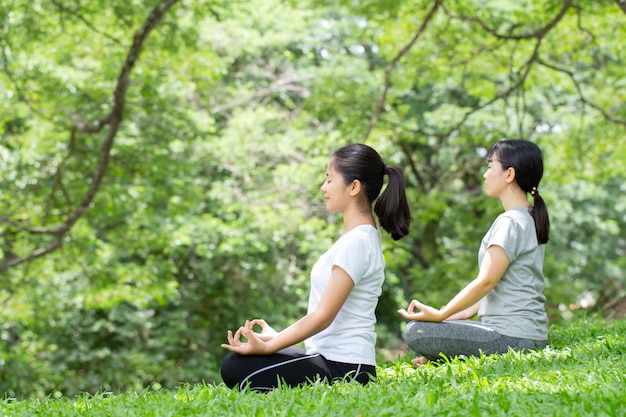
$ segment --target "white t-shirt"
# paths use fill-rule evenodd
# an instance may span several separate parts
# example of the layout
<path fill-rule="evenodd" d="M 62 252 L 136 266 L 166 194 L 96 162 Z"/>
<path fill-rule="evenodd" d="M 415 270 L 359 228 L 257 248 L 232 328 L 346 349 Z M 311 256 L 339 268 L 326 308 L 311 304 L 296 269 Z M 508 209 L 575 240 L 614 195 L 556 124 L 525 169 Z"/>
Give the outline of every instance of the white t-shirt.
<path fill-rule="evenodd" d="M 319 353 L 329 360 L 346 363 L 372 365 L 376 365 L 375 352 L 376 335 L 374 328 L 376 321 L 375 311 L 384 281 L 384 259 L 382 251 L 381 237 L 379 231 L 370 225 L 360 225 L 344 234 L 318 259 L 311 271 L 311 289 L 308 307 L 308 313 L 315 311 L 330 277 L 334 265 L 342 268 L 354 282 L 354 287 L 335 318 L 328 328 L 304 341 L 307 354 Z"/>

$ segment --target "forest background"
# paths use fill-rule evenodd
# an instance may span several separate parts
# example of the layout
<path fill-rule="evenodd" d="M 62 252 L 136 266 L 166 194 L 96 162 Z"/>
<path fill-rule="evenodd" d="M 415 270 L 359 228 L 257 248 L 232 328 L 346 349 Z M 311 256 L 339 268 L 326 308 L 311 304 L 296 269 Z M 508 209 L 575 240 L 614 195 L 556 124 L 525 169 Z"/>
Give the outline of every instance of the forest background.
<path fill-rule="evenodd" d="M 552 229 L 545 266 L 547 305 L 552 323 L 565 323 L 580 314 L 616 314 L 626 284 L 626 45 L 626 6 L 622 0 L 462 0 L 408 1 L 169 0 L 88 2 L 80 0 L 6 0 L 0 10 L 0 393 L 18 397 L 85 392 L 139 390 L 149 385 L 171 388 L 182 382 L 220 382 L 218 371 L 226 329 L 238 327 L 245 319 L 261 317 L 280 329 L 306 312 L 309 267 L 341 232 L 341 219 L 325 211 L 320 188 L 331 151 L 350 142 L 364 142 L 376 148 L 387 162 L 404 168 L 414 221 L 410 235 L 397 243 L 385 237 L 386 281 L 378 309 L 378 354 L 381 359 L 404 353 L 401 341 L 403 323 L 395 311 L 413 298 L 441 305 L 476 274 L 478 242 L 502 207 L 481 192 L 486 148 L 501 138 L 533 139 L 544 150 L 545 172 L 540 190 L 549 207 Z"/>

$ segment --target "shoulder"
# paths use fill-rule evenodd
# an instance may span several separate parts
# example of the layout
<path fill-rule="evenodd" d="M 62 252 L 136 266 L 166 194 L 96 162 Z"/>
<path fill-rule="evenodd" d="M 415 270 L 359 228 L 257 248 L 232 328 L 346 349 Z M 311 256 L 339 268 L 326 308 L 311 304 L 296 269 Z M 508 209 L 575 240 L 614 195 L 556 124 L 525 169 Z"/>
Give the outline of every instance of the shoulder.
<path fill-rule="evenodd" d="M 382 251 L 382 245 L 381 236 L 379 230 L 369 225 L 361 225 L 345 233 L 336 243 L 336 251 L 341 252 L 348 252 L 351 254 L 357 253 L 361 254 L 370 253 L 374 253 Z"/>
<path fill-rule="evenodd" d="M 332 263 L 342 268 L 351 278 L 356 284 L 369 277 L 375 278 L 375 282 L 378 282 L 380 278 L 384 279 L 384 259 L 382 251 L 382 245 L 379 231 L 373 227 L 369 226 L 360 226 L 349 231 L 340 238 L 333 253 L 332 259 Z"/>
<path fill-rule="evenodd" d="M 363 241 L 361 242 L 376 241 L 374 242 L 380 241 L 381 236 L 379 230 L 369 225 L 360 225 L 351 230 L 347 232 L 342 236 L 340 240 L 347 242 L 354 242 Z"/>
<path fill-rule="evenodd" d="M 493 245 L 498 245 L 505 249 L 510 261 L 514 260 L 521 252 L 525 252 L 531 250 L 537 246 L 537 242 L 534 221 L 527 209 L 523 208 L 515 208 L 507 211 L 499 215 L 488 232 L 485 236 L 484 243 L 487 247 Z"/>
<path fill-rule="evenodd" d="M 528 209 L 520 207 L 508 210 L 500 214 L 493 223 L 492 228 L 514 228 L 525 229 L 529 227 L 534 227 L 534 221 Z"/>

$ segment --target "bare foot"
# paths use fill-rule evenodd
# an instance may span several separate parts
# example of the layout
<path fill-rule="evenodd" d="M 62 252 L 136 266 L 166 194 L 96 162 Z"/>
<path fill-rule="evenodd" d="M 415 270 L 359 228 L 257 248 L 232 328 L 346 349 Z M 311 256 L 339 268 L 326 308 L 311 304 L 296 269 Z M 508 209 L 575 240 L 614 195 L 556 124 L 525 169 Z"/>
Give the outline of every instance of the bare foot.
<path fill-rule="evenodd" d="M 417 357 L 411 361 L 412 364 L 417 367 L 427 364 L 430 361 L 425 357 Z"/>

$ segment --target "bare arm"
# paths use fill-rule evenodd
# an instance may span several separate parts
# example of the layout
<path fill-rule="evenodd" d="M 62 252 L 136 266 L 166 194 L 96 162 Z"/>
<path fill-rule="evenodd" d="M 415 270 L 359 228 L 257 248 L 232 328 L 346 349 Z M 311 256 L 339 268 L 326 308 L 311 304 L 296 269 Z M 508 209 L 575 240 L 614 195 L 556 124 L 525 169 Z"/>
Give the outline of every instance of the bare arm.
<path fill-rule="evenodd" d="M 415 300 L 412 301 L 407 309 L 398 310 L 399 314 L 405 318 L 411 320 L 438 322 L 445 320 L 454 315 L 467 309 L 476 308 L 481 299 L 496 286 L 509 265 L 508 257 L 502 247 L 494 245 L 489 247 L 481 264 L 478 276 L 457 294 L 447 305 L 440 309 L 436 309 L 432 307 Z"/>
<path fill-rule="evenodd" d="M 470 319 L 477 315 L 478 311 L 480 307 L 480 301 L 468 308 L 457 313 L 455 313 L 448 317 L 446 320 L 452 321 L 453 320 L 463 320 Z"/>
<path fill-rule="evenodd" d="M 221 347 L 230 351 L 242 354 L 271 354 L 277 351 L 301 342 L 327 328 L 337 315 L 355 284 L 348 274 L 341 268 L 334 266 L 328 283 L 323 293 L 318 306 L 315 311 L 307 315 L 281 332 L 276 334 L 269 340 L 263 340 L 260 335 L 252 330 L 252 324 L 258 324 L 258 321 L 248 322 L 234 333 L 228 330 L 228 344 L 222 344 Z M 247 342 L 240 341 L 242 336 L 246 338 Z"/>

